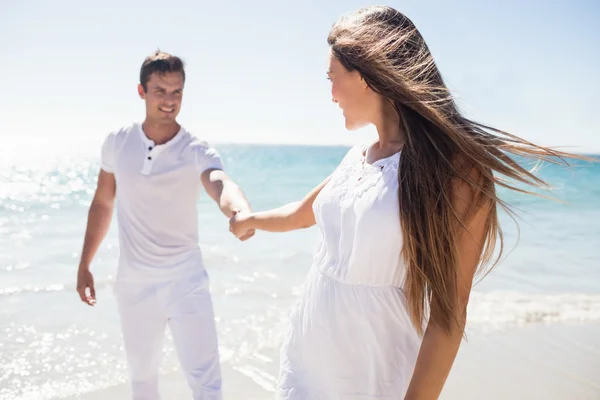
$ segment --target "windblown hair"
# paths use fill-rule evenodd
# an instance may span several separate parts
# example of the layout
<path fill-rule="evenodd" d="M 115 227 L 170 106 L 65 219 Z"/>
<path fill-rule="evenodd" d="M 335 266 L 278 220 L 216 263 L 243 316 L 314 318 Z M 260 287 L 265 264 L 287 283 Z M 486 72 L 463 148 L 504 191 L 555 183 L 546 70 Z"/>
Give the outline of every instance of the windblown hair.
<path fill-rule="evenodd" d="M 485 241 L 482 245 L 477 273 L 493 268 L 502 256 L 503 240 L 496 206 L 501 205 L 510 212 L 509 206 L 496 195 L 496 184 L 525 193 L 534 193 L 517 187 L 518 182 L 536 187 L 549 188 L 546 183 L 515 161 L 510 155 L 522 156 L 552 162 L 576 156 L 536 145 L 511 134 L 474 122 L 461 115 L 445 83 L 423 38 L 410 19 L 391 7 L 373 6 L 342 16 L 331 29 L 328 40 L 332 53 L 348 71 L 358 71 L 371 89 L 389 101 L 397 112 L 405 141 L 398 167 L 400 221 L 404 239 L 402 254 L 407 270 L 404 290 L 412 322 L 419 334 L 423 334 L 425 322 L 429 319 L 447 332 L 466 318 L 466 312 L 458 298 L 458 241 L 461 230 L 478 209 L 488 207 L 485 225 Z M 468 185 L 473 196 L 467 212 L 459 214 L 454 200 L 457 182 Z M 489 267 L 498 238 L 500 242 L 500 252 L 494 263 Z"/>

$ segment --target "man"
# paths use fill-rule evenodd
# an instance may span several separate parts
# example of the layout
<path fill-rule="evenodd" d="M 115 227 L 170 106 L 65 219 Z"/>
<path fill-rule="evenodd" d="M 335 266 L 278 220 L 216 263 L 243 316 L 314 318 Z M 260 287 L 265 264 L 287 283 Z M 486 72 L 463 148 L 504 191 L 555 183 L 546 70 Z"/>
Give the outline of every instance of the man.
<path fill-rule="evenodd" d="M 118 269 L 114 290 L 118 305 L 126 354 L 130 372 L 133 399 L 159 399 L 158 378 L 165 327 L 169 325 L 180 364 L 195 399 L 221 399 L 221 379 L 215 322 L 207 274 L 204 268 L 197 237 L 197 195 L 202 186 L 229 219 L 237 212 L 250 212 L 250 207 L 242 191 L 224 172 L 221 158 L 215 149 L 191 135 L 175 121 L 181 107 L 185 78 L 184 63 L 176 56 L 158 51 L 146 59 L 141 67 L 138 91 L 146 106 L 146 115 L 143 123 L 136 123 L 111 133 L 104 140 L 101 152 L 101 164 L 96 191 L 89 212 L 86 231 L 77 280 L 77 290 L 82 301 L 90 305 L 96 304 L 93 275 L 90 271 L 90 264 L 109 228 L 116 199 L 120 249 Z M 249 239 L 255 232 L 249 230 L 241 240 Z"/>

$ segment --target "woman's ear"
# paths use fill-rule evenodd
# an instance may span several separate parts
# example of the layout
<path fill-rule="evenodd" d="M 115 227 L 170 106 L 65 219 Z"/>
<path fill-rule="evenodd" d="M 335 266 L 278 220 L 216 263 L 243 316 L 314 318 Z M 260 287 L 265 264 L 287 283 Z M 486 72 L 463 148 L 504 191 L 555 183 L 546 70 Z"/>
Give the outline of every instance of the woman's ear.
<path fill-rule="evenodd" d="M 362 75 L 360 75 L 361 84 L 364 90 L 365 90 L 369 89 L 369 85 L 368 84 Z"/>

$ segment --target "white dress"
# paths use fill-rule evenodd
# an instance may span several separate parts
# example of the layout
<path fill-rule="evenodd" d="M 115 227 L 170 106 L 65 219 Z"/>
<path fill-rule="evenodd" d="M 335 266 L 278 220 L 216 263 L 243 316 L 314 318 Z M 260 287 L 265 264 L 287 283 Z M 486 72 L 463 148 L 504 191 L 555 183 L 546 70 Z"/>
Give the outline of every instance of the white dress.
<path fill-rule="evenodd" d="M 370 164 L 365 163 L 364 152 L 368 146 L 356 146 L 351 149 L 314 202 L 313 208 L 320 238 L 314 254 L 313 264 L 305 283 L 303 293 L 291 312 L 289 330 L 282 347 L 278 399 L 285 400 L 403 399 L 411 379 L 421 341 L 410 320 L 402 287 L 406 269 L 400 255 L 402 243 L 398 204 L 398 169 L 399 153 Z"/>

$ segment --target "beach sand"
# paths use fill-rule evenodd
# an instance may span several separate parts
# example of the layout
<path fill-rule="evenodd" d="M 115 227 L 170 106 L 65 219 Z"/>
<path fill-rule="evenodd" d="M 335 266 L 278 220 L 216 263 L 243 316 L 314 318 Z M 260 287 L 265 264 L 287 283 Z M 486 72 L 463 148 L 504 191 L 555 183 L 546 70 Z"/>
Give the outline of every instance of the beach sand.
<path fill-rule="evenodd" d="M 556 324 L 552 325 L 532 325 L 494 332 L 483 332 L 469 329 L 467 341 L 462 345 L 440 400 L 501 400 L 530 400 L 534 399 L 555 400 L 600 400 L 600 324 Z M 278 348 L 273 348 L 257 354 L 245 364 L 242 370 L 229 363 L 223 364 L 224 400 L 261 400 L 274 398 L 273 389 L 278 366 Z M 187 399 L 192 397 L 180 373 L 161 377 L 161 388 L 164 400 Z M 68 398 L 84 400 L 129 399 L 128 385 L 120 385 Z"/>

